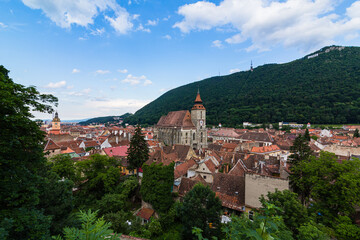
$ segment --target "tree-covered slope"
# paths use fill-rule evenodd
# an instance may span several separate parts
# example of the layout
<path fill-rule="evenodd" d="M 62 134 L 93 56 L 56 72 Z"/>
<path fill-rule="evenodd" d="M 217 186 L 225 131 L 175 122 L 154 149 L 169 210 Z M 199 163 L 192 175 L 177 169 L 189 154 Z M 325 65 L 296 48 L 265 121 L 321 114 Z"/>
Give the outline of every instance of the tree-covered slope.
<path fill-rule="evenodd" d="M 87 120 L 82 122 L 79 122 L 80 125 L 99 124 L 112 123 L 118 123 L 119 121 L 131 116 L 133 114 L 127 113 L 120 116 L 109 116 L 93 118 Z"/>
<path fill-rule="evenodd" d="M 245 121 L 260 123 L 267 122 L 290 121 L 318 123 L 360 123 L 360 47 L 326 47 L 303 58 L 284 64 L 268 64 L 255 68 L 253 72 L 249 71 L 240 72 L 225 76 L 214 77 L 182 86 L 169 91 L 139 110 L 126 120 L 131 123 L 144 123 L 155 124 L 161 116 L 171 111 L 191 109 L 199 86 L 202 99 L 207 110 L 207 122 L 214 125 L 220 123 L 230 126 L 235 126 Z"/>

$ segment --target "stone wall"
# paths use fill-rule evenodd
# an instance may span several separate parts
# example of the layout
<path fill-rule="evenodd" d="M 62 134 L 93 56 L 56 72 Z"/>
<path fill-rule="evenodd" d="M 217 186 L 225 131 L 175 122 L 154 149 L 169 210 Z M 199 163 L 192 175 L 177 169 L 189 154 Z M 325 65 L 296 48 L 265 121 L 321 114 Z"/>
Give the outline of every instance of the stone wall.
<path fill-rule="evenodd" d="M 346 147 L 337 145 L 333 144 L 335 145 L 326 146 L 323 150 L 324 151 L 326 151 L 334 153 L 337 155 L 343 156 L 360 155 L 360 147 L 354 148 L 356 147 Z"/>
<path fill-rule="evenodd" d="M 274 193 L 276 188 L 280 191 L 287 189 L 289 189 L 289 180 L 273 177 L 260 175 L 256 174 L 252 174 L 246 173 L 245 176 L 245 205 L 257 208 L 261 207 L 261 203 L 260 203 L 259 199 L 262 195 L 266 196 L 269 191 Z"/>

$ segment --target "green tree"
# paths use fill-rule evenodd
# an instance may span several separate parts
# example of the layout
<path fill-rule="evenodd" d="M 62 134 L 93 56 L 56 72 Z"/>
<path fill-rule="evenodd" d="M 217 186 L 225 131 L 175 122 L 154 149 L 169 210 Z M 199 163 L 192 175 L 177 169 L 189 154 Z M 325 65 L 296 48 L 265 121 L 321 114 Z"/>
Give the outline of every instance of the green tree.
<path fill-rule="evenodd" d="M 310 194 L 310 190 L 312 186 L 309 182 L 309 176 L 306 176 L 303 170 L 304 163 L 308 162 L 311 155 L 312 155 L 312 151 L 308 144 L 308 140 L 300 134 L 295 140 L 293 144 L 290 148 L 290 152 L 292 153 L 289 158 L 290 158 L 291 168 L 290 166 L 291 173 L 289 177 L 291 187 L 295 193 L 299 194 L 302 204 L 308 203 L 309 196 Z"/>
<path fill-rule="evenodd" d="M 185 196 L 182 203 L 178 205 L 177 211 L 181 222 L 184 226 L 183 231 L 183 237 L 186 239 L 190 239 L 194 237 L 192 233 L 193 226 L 199 228 L 203 231 L 204 237 L 209 238 L 212 236 L 216 236 L 217 237 L 221 236 L 221 231 L 220 218 L 222 206 L 219 198 L 215 196 L 215 194 L 207 185 L 206 187 L 201 184 L 196 184 L 193 189 L 188 192 Z M 209 225 L 211 223 L 212 227 L 211 229 Z"/>
<path fill-rule="evenodd" d="M 289 240 L 293 239 L 291 231 L 289 231 L 284 223 L 284 221 L 281 216 L 277 215 L 277 213 L 280 209 L 275 206 L 271 204 L 266 203 L 264 208 L 260 209 L 260 211 L 255 214 L 253 220 L 249 219 L 247 214 L 243 214 L 243 215 L 239 217 L 235 216 L 231 217 L 232 221 L 223 226 L 222 230 L 226 235 L 225 239 L 234 240 L 240 239 L 253 240 L 271 240 L 275 239 L 284 240 Z"/>
<path fill-rule="evenodd" d="M 0 153 L 0 205 L 2 206 L 0 210 L 0 222 L 3 227 L 3 235 L 7 235 L 9 239 L 47 239 L 49 235 L 50 217 L 45 216 L 41 210 L 37 207 L 39 203 L 39 191 L 38 186 L 43 181 L 38 172 L 45 166 L 46 160 L 43 155 L 43 150 L 44 134 L 39 128 L 36 122 L 31 120 L 33 116 L 30 111 L 35 111 L 49 113 L 53 112 L 52 105 L 57 103 L 57 99 L 51 95 L 40 94 L 35 87 L 25 87 L 19 84 L 14 83 L 8 75 L 9 71 L 0 65 Z"/>
<path fill-rule="evenodd" d="M 298 199 L 297 194 L 288 190 L 280 191 L 276 190 L 274 193 L 268 192 L 266 199 L 263 195 L 260 200 L 261 204 L 262 202 L 262 207 L 265 208 L 267 204 L 272 204 L 279 208 L 275 209 L 275 211 L 277 216 L 282 216 L 285 224 L 294 234 L 298 234 L 298 228 L 302 225 L 310 221 L 310 219 L 308 215 L 307 208 L 302 205 Z"/>
<path fill-rule="evenodd" d="M 330 238 L 329 236 L 320 229 L 318 227 L 316 223 L 312 221 L 306 223 L 299 228 L 297 238 L 301 240 L 329 240 Z"/>
<path fill-rule="evenodd" d="M 73 228 L 64 228 L 64 239 L 67 240 L 96 240 L 107 239 L 112 240 L 119 239 L 116 233 L 115 235 L 110 228 L 112 223 L 104 222 L 106 221 L 102 218 L 97 219 L 97 211 L 93 212 L 89 209 L 87 213 L 80 210 L 78 217 L 82 223 L 81 229 Z M 59 240 L 63 239 L 61 236 L 57 236 L 55 239 Z"/>
<path fill-rule="evenodd" d="M 140 192 L 144 201 L 151 203 L 156 211 L 163 213 L 167 211 L 171 207 L 173 203 L 172 194 L 172 188 L 174 181 L 174 163 L 164 167 L 162 163 L 159 164 L 153 163 L 150 166 L 145 164 L 143 166 L 143 176 L 141 185 Z"/>
<path fill-rule="evenodd" d="M 76 168 L 74 160 L 68 155 L 66 154 L 60 154 L 56 155 L 50 159 L 52 171 L 53 171 L 58 174 L 61 178 L 65 178 L 77 183 L 79 179 L 79 177 L 76 171 Z"/>
<path fill-rule="evenodd" d="M 149 157 L 149 151 L 148 146 L 144 137 L 141 132 L 141 127 L 137 126 L 135 130 L 135 132 L 130 142 L 130 146 L 128 150 L 128 154 L 127 158 L 129 163 L 128 169 L 133 170 L 133 169 L 137 169 L 141 167 L 145 161 L 147 161 Z"/>
<path fill-rule="evenodd" d="M 303 136 L 305 140 L 309 142 L 310 141 L 310 137 L 309 130 L 306 128 L 304 136 Z"/>
<path fill-rule="evenodd" d="M 68 225 L 72 225 L 72 217 L 71 213 L 74 207 L 72 190 L 74 185 L 72 181 L 67 179 L 62 179 L 55 173 L 49 170 L 44 169 L 43 173 L 41 174 L 43 178 L 43 182 L 38 187 L 40 193 L 39 198 L 40 199 L 38 207 L 39 208 L 44 210 L 44 215 L 51 216 L 52 220 L 50 230 L 51 234 L 55 235 L 61 233 L 63 228 Z"/>
<path fill-rule="evenodd" d="M 117 159 L 97 154 L 91 156 L 88 160 L 82 161 L 77 163 L 77 169 L 82 176 L 81 180 L 84 182 L 78 187 L 82 190 L 77 194 L 78 204 L 83 204 L 86 206 L 90 206 L 97 200 L 102 198 L 105 193 L 109 193 L 114 191 L 120 182 L 121 173 L 119 169 L 120 163 Z"/>
<path fill-rule="evenodd" d="M 353 136 L 355 138 L 359 138 L 360 136 L 359 131 L 360 130 L 356 129 Z"/>
<path fill-rule="evenodd" d="M 360 159 L 355 159 L 348 161 L 338 162 L 335 154 L 327 152 L 322 152 L 318 158 L 312 157 L 311 160 L 304 164 L 303 167 L 305 175 L 309 176 L 309 180 L 312 184 L 310 195 L 312 199 L 310 211 L 316 212 L 319 221 L 329 226 L 339 215 L 348 216 L 354 213 L 354 206 L 359 205 L 360 203 Z"/>

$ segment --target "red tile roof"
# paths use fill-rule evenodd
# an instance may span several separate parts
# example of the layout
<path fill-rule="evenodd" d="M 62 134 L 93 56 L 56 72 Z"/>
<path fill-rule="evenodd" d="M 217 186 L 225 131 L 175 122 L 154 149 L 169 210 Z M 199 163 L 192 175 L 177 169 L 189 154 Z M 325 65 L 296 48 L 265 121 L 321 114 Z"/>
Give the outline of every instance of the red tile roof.
<path fill-rule="evenodd" d="M 148 220 L 151 218 L 151 215 L 152 217 L 155 211 L 152 209 L 146 208 L 142 208 L 136 215 L 140 217 L 141 218 Z"/>
<path fill-rule="evenodd" d="M 265 153 L 277 151 L 280 151 L 280 148 L 276 145 L 271 145 L 269 146 L 257 147 L 253 147 L 251 150 L 251 152 L 256 153 Z"/>
<path fill-rule="evenodd" d="M 130 146 L 120 146 L 116 147 L 104 148 L 105 153 L 110 157 L 118 156 L 122 157 L 126 157 L 127 155 L 127 151 L 129 147 Z"/>
<path fill-rule="evenodd" d="M 196 163 L 193 159 L 190 159 L 190 160 L 184 163 L 177 166 L 174 171 L 174 179 L 176 179 L 186 174 L 189 168 L 197 164 Z"/>
<path fill-rule="evenodd" d="M 183 110 L 181 111 L 177 111 L 169 112 L 166 116 L 162 116 L 158 122 L 157 125 L 159 127 L 178 127 L 195 128 L 194 124 L 192 122 L 190 112 L 187 110 Z"/>

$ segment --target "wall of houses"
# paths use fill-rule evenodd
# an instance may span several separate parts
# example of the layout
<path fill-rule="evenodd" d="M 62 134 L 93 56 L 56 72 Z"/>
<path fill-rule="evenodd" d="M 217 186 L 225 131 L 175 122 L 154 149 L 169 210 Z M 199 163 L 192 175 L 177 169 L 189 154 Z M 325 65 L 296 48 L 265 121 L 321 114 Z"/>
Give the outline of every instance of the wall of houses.
<path fill-rule="evenodd" d="M 326 151 L 334 153 L 337 155 L 343 156 L 360 155 L 360 147 L 354 148 L 356 147 L 346 147 L 333 144 L 333 145 L 326 146 L 323 150 L 324 151 Z"/>
<path fill-rule="evenodd" d="M 275 188 L 281 191 L 287 189 L 289 189 L 289 181 L 284 179 L 273 177 L 260 175 L 256 174 L 252 174 L 246 173 L 245 176 L 245 205 L 257 208 L 261 207 L 261 202 L 260 204 L 259 198 L 263 195 L 265 196 L 269 191 L 271 192 L 275 192 Z"/>

